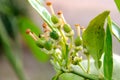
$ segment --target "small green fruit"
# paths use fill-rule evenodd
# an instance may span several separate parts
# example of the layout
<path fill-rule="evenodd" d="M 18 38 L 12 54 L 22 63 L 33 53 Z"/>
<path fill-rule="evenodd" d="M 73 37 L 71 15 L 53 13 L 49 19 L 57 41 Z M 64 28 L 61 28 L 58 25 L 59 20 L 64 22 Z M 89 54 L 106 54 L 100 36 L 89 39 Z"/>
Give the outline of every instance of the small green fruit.
<path fill-rule="evenodd" d="M 53 48 L 53 44 L 52 41 L 46 41 L 44 47 L 45 49 L 50 50 Z"/>
<path fill-rule="evenodd" d="M 36 40 L 36 45 L 41 48 L 44 48 L 45 40 L 41 39 L 40 38 L 37 42 Z"/>
<path fill-rule="evenodd" d="M 54 39 L 54 40 L 58 40 L 59 38 L 59 36 L 57 32 L 56 31 L 52 31 L 51 33 L 50 31 L 50 37 Z"/>
<path fill-rule="evenodd" d="M 68 33 L 72 30 L 69 24 L 64 24 L 63 28 L 66 33 Z"/>
<path fill-rule="evenodd" d="M 58 17 L 56 15 L 52 15 L 51 18 L 51 19 L 54 24 L 57 24 L 59 21 Z"/>
<path fill-rule="evenodd" d="M 75 44 L 75 46 L 80 46 L 82 44 L 82 40 L 80 36 L 77 36 L 74 42 Z"/>

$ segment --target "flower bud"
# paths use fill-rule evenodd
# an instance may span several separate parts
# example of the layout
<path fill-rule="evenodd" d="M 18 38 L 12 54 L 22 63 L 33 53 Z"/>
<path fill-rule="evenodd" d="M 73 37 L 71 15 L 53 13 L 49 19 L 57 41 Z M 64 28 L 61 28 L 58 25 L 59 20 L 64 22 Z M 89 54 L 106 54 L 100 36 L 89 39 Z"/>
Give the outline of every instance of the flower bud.
<path fill-rule="evenodd" d="M 82 57 L 74 57 L 74 63 L 72 64 L 76 64 L 75 65 L 82 61 Z"/>
<path fill-rule="evenodd" d="M 76 47 L 75 48 L 76 53 L 77 52 L 82 50 L 84 48 L 82 46 L 78 46 Z"/>
<path fill-rule="evenodd" d="M 48 50 L 51 50 L 53 48 L 53 44 L 52 41 L 46 41 L 44 45 L 44 48 Z"/>
<path fill-rule="evenodd" d="M 89 53 L 87 49 L 85 47 L 83 50 L 85 55 L 89 55 Z"/>
<path fill-rule="evenodd" d="M 57 48 L 55 51 L 56 58 L 57 57 L 60 61 L 62 59 L 62 55 L 61 50 Z"/>
<path fill-rule="evenodd" d="M 36 45 L 41 48 L 44 48 L 45 40 L 44 39 L 40 39 L 36 41 Z"/>
<path fill-rule="evenodd" d="M 52 22 L 55 24 L 59 23 L 59 20 L 57 16 L 56 15 L 52 15 L 51 18 Z"/>
<path fill-rule="evenodd" d="M 72 30 L 69 24 L 65 24 L 64 23 L 63 28 L 66 33 L 68 33 Z"/>
<path fill-rule="evenodd" d="M 75 44 L 75 46 L 80 46 L 82 44 L 82 40 L 80 36 L 77 36 L 74 42 Z"/>
<path fill-rule="evenodd" d="M 56 31 L 52 31 L 51 33 L 50 31 L 50 37 L 54 39 L 54 40 L 58 40 L 59 38 L 59 36 L 57 32 Z"/>

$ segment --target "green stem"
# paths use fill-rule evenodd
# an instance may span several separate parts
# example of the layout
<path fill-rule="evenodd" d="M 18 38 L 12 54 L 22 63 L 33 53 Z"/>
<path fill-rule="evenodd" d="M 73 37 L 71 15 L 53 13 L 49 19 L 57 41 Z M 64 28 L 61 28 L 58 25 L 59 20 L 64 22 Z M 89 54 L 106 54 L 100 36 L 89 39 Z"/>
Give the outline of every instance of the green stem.
<path fill-rule="evenodd" d="M 83 71 L 84 72 L 86 73 L 86 71 L 84 67 L 79 63 L 78 64 Z"/>
<path fill-rule="evenodd" d="M 87 73 L 91 72 L 90 71 L 90 55 L 88 53 L 87 57 L 88 63 Z"/>
<path fill-rule="evenodd" d="M 69 48 L 71 51 L 73 42 L 73 37 L 74 36 L 70 37 L 71 42 L 70 43 L 70 48 Z"/>
<path fill-rule="evenodd" d="M 64 45 L 61 47 L 64 47 L 64 50 L 63 50 L 65 54 L 66 65 L 64 66 L 68 67 L 68 59 L 69 53 L 68 55 L 69 51 L 68 46 L 66 40 L 64 33 L 63 33 L 61 28 L 59 28 L 60 33 L 63 38 Z"/>
<path fill-rule="evenodd" d="M 51 79 L 54 80 L 58 80 L 59 76 L 64 72 L 60 71 Z"/>
<path fill-rule="evenodd" d="M 66 43 L 66 39 L 64 33 L 63 35 L 62 29 L 59 28 L 60 33 L 63 38 L 64 43 Z"/>
<path fill-rule="evenodd" d="M 60 65 L 61 66 L 62 65 L 61 61 L 57 58 L 57 55 L 56 57 L 54 53 L 51 55 L 54 57 L 55 61 L 57 61 Z"/>
<path fill-rule="evenodd" d="M 69 65 L 69 61 L 68 63 L 69 59 L 69 52 L 68 45 L 64 45 L 66 46 L 66 58 L 65 56 L 66 62 L 66 66 L 68 69 Z"/>

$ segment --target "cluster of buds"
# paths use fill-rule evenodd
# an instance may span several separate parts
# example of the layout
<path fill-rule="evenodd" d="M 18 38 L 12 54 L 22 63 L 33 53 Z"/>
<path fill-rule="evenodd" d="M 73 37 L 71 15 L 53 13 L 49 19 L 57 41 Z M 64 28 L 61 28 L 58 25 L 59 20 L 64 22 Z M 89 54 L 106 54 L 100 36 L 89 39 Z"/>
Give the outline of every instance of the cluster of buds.
<path fill-rule="evenodd" d="M 85 29 L 78 24 L 75 24 L 77 35 L 74 40 L 74 32 L 70 25 L 67 23 L 63 15 L 63 12 L 62 11 L 58 11 L 58 12 L 56 15 L 55 13 L 51 2 L 47 2 L 46 5 L 50 8 L 51 12 L 51 22 L 52 22 L 54 26 L 52 27 L 55 29 L 51 29 L 51 28 L 48 24 L 44 22 L 42 26 L 43 26 L 43 30 L 44 30 L 43 34 L 41 34 L 38 36 L 29 29 L 26 30 L 26 33 L 30 35 L 35 41 L 37 46 L 43 50 L 48 54 L 51 54 L 52 58 L 51 61 L 54 66 L 59 69 L 63 68 L 65 66 L 66 70 L 70 64 L 74 64 L 75 65 L 80 63 L 82 59 L 80 55 L 77 53 L 82 52 L 83 52 L 84 46 L 83 48 L 82 38 L 80 34 L 81 33 L 85 30 Z"/>

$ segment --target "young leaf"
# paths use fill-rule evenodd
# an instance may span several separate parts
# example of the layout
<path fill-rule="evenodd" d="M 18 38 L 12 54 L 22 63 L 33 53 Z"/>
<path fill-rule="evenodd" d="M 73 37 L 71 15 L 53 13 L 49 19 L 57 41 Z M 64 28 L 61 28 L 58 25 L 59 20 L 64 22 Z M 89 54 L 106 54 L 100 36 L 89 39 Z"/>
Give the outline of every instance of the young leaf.
<path fill-rule="evenodd" d="M 112 32 L 115 37 L 120 41 L 120 27 L 114 22 L 112 22 Z"/>
<path fill-rule="evenodd" d="M 42 4 L 41 1 L 37 0 L 28 0 L 29 2 L 32 6 L 40 15 L 43 19 L 49 26 L 52 30 L 54 30 L 52 21 L 51 20 L 51 16 L 47 10 Z"/>
<path fill-rule="evenodd" d="M 101 65 L 100 59 L 103 53 L 104 43 L 104 38 L 105 34 L 104 29 L 104 24 L 105 20 L 109 14 L 109 11 L 104 11 L 104 12 L 100 14 L 91 21 L 86 29 L 83 33 L 82 37 L 83 39 L 83 43 L 86 47 L 91 56 L 94 58 L 95 62 L 97 68 L 100 68 L 100 63 Z"/>
<path fill-rule="evenodd" d="M 104 65 L 103 64 L 104 68 L 104 72 L 105 80 L 112 80 L 113 66 L 113 61 L 112 48 L 112 40 L 111 29 L 111 25 L 112 23 L 110 17 L 108 17 L 107 26 L 106 32 L 105 43 L 105 49 L 104 62 L 103 61 Z"/>
<path fill-rule="evenodd" d="M 120 12 L 120 0 L 114 0 L 114 2 L 115 2 L 118 9 Z"/>
<path fill-rule="evenodd" d="M 45 61 L 48 60 L 48 55 L 42 51 L 40 49 L 36 44 L 34 40 L 24 32 L 26 32 L 26 28 L 27 30 L 28 28 L 32 30 L 32 32 L 33 32 L 38 35 L 40 34 L 40 29 L 31 21 L 27 18 L 20 17 L 18 20 L 20 33 L 22 34 L 22 36 L 29 47 L 33 54 L 37 59 L 41 61 Z"/>

